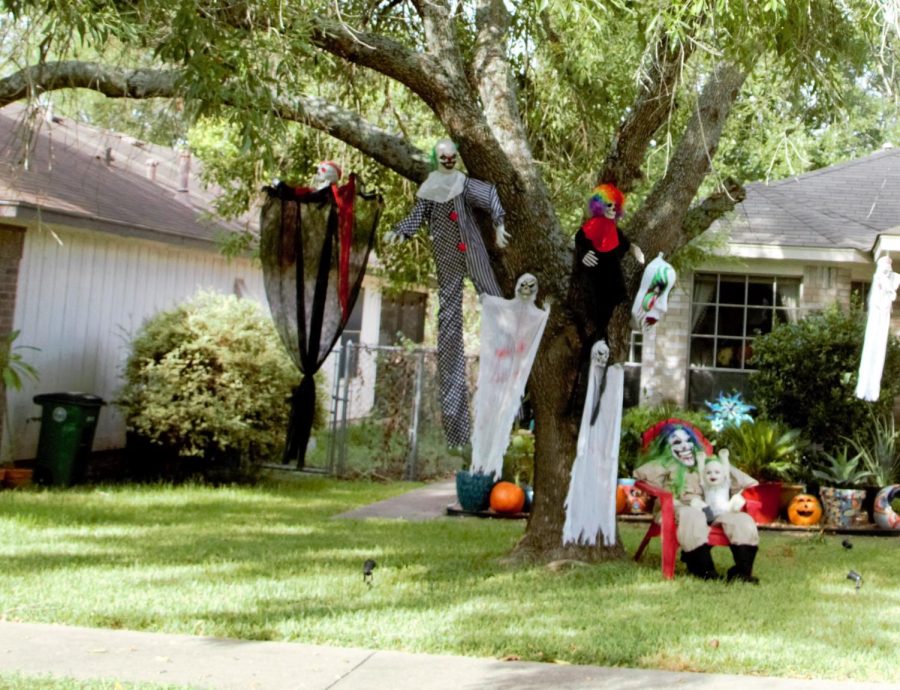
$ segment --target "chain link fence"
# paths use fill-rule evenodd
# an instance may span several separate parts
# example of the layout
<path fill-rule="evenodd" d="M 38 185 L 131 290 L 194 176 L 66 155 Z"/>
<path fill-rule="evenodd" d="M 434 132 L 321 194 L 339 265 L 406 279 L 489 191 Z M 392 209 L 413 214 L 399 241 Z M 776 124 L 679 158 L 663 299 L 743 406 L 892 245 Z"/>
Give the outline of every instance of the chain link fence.
<path fill-rule="evenodd" d="M 333 379 L 330 419 L 327 432 L 328 466 L 332 473 L 341 476 L 365 474 L 376 478 L 416 480 L 445 474 L 461 467 L 462 459 L 448 453 L 442 427 L 436 350 L 431 348 L 363 345 L 347 341 L 338 352 Z M 478 358 L 467 356 L 467 374 L 471 397 L 474 393 Z"/>

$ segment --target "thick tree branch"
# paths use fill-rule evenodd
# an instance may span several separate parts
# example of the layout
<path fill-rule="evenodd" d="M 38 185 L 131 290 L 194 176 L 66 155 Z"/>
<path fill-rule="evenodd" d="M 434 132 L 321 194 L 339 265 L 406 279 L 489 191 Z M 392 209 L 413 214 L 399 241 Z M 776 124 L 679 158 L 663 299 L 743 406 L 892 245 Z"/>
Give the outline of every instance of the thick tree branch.
<path fill-rule="evenodd" d="M 38 95 L 43 92 L 67 88 L 85 88 L 95 90 L 107 96 L 135 98 L 169 97 L 175 95 L 176 84 L 181 72 L 162 70 L 138 69 L 114 69 L 100 64 L 77 61 L 65 61 L 30 66 L 0 80 L 0 107 L 21 99 Z"/>
<path fill-rule="evenodd" d="M 675 93 L 684 65 L 692 50 L 692 44 L 681 44 L 676 48 L 670 48 L 667 40 L 663 39 L 656 46 L 650 69 L 643 82 L 637 99 L 631 111 L 619 128 L 611 150 L 598 174 L 598 182 L 612 182 L 624 191 L 630 191 L 636 182 L 642 178 L 641 168 L 651 141 L 675 108 Z"/>
<path fill-rule="evenodd" d="M 706 230 L 719 218 L 733 210 L 735 206 L 746 198 L 746 189 L 739 183 L 730 177 L 722 182 L 722 188 L 711 194 L 699 204 L 689 210 L 682 225 L 682 230 L 686 240 L 690 240 L 700 235 Z"/>
<path fill-rule="evenodd" d="M 690 205 L 709 170 L 732 105 L 739 94 L 747 74 L 739 66 L 729 63 L 721 63 L 710 76 L 698 98 L 694 112 L 686 127 L 668 167 L 666 175 L 656 184 L 639 211 L 632 217 L 629 227 L 639 228 L 635 236 L 647 255 L 652 256 L 661 251 L 671 251 L 682 245 L 686 239 L 684 225 Z"/>
<path fill-rule="evenodd" d="M 54 63 L 28 67 L 0 81 L 0 106 L 47 91 L 75 87 L 91 89 L 112 98 L 132 98 L 139 99 L 155 97 L 170 98 L 180 95 L 178 84 L 181 71 L 113 69 L 92 63 L 74 61 Z M 401 137 L 389 133 L 368 122 L 355 112 L 338 106 L 316 97 L 300 96 L 294 99 L 283 99 L 274 101 L 274 107 L 281 118 L 301 123 L 324 132 L 346 143 L 410 180 L 421 182 L 429 172 L 428 157 Z M 230 98 L 225 84 L 222 105 L 231 105 L 239 100 Z"/>
<path fill-rule="evenodd" d="M 345 24 L 314 15 L 310 20 L 312 25 L 311 39 L 314 45 L 340 58 L 378 72 L 405 85 L 418 95 L 432 108 L 440 97 L 442 85 L 438 80 L 440 65 L 433 56 L 414 52 L 397 42 L 379 35 L 354 30 Z"/>

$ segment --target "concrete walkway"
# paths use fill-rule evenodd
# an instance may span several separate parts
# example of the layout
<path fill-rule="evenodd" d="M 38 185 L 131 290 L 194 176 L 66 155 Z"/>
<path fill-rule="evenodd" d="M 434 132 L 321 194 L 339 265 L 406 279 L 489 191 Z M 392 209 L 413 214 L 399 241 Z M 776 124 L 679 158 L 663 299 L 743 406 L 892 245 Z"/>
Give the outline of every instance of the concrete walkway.
<path fill-rule="evenodd" d="M 599 689 L 620 690 L 690 688 L 740 690 L 795 690 L 898 689 L 900 685 L 720 675 L 535 663 L 318 646 L 293 643 L 263 642 L 22 623 L 0 622 L 0 675 L 8 673 L 128 682 L 147 682 L 221 690 L 478 690 L 576 690 Z"/>
<path fill-rule="evenodd" d="M 341 519 L 389 518 L 417 521 L 427 520 L 446 515 L 446 509 L 448 505 L 456 502 L 456 493 L 455 480 L 449 480 L 430 484 L 421 488 L 412 490 L 404 494 L 334 516 Z"/>

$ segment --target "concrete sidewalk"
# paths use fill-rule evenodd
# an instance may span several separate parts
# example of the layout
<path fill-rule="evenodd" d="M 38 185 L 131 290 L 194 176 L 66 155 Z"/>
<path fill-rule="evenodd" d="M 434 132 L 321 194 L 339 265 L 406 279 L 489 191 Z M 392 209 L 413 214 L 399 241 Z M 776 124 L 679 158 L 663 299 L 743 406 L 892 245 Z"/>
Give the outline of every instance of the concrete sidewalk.
<path fill-rule="evenodd" d="M 220 690 L 465 690 L 484 689 L 507 690 L 574 690 L 599 689 L 620 690 L 688 688 L 743 690 L 795 690 L 898 689 L 900 685 L 689 673 L 535 663 L 318 646 L 294 643 L 250 641 L 23 623 L 0 622 L 0 674 L 50 675 L 84 680 L 97 679 L 168 684 Z"/>
<path fill-rule="evenodd" d="M 456 503 L 456 490 L 455 479 L 434 483 L 418 489 L 414 489 L 399 496 L 372 504 L 334 516 L 340 519 L 391 518 L 415 521 L 429 520 L 446 515 L 446 509 L 449 504 Z"/>

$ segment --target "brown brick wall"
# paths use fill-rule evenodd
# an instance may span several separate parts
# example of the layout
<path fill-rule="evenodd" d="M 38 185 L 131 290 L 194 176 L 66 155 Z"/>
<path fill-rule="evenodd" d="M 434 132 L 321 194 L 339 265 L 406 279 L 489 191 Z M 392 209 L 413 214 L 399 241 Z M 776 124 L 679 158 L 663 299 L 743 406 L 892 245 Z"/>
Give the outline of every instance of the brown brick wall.
<path fill-rule="evenodd" d="M 25 228 L 0 223 L 0 337 L 5 339 L 12 330 L 14 316 L 19 267 L 24 245 Z M 2 435 L 3 426 L 6 414 L 6 400 L 5 389 L 0 379 L 0 435 Z"/>

